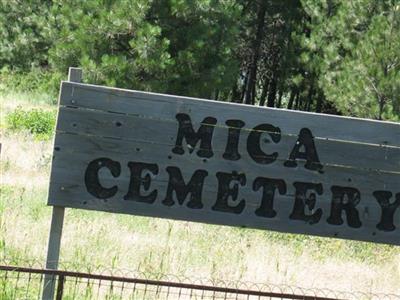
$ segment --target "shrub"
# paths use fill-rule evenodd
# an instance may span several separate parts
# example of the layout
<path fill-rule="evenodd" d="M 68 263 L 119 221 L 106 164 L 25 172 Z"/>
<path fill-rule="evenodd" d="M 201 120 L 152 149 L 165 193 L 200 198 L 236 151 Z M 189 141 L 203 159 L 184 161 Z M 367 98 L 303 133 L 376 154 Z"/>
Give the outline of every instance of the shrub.
<path fill-rule="evenodd" d="M 40 139 L 49 139 L 52 135 L 54 130 L 55 122 L 55 113 L 52 111 L 45 111 L 37 109 L 33 109 L 28 111 L 23 110 L 21 107 L 19 107 L 10 113 L 6 117 L 6 123 L 8 128 L 12 130 L 26 130 L 33 134 L 36 137 Z"/>

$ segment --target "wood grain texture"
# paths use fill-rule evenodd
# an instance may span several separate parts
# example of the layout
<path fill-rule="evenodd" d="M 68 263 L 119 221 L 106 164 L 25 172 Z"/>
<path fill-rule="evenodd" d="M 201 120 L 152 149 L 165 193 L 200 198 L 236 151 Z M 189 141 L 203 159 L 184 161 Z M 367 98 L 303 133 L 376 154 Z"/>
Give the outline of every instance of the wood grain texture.
<path fill-rule="evenodd" d="M 253 191 L 252 182 L 260 175 L 270 178 L 285 178 L 287 185 L 287 192 L 281 196 L 277 195 L 276 204 L 278 208 L 281 204 L 284 197 L 288 203 L 287 206 L 291 208 L 293 206 L 295 190 L 293 182 L 303 181 L 308 173 L 307 182 L 322 183 L 325 192 L 318 197 L 318 205 L 325 205 L 324 209 L 328 214 L 332 198 L 332 194 L 330 190 L 332 184 L 357 188 L 361 191 L 360 211 L 369 210 L 368 219 L 378 223 L 380 216 L 379 205 L 371 193 L 376 190 L 385 189 L 393 190 L 398 189 L 397 175 L 389 174 L 382 175 L 379 181 L 374 180 L 377 174 L 369 176 L 354 172 L 344 177 L 337 176 L 331 180 L 335 170 L 327 169 L 327 175 L 315 174 L 300 167 L 291 173 L 280 172 L 278 167 L 267 167 L 262 170 L 257 170 L 250 172 L 246 172 L 246 184 L 240 188 L 240 198 L 244 198 L 248 202 L 246 206 L 254 210 L 261 204 L 261 191 Z M 115 179 L 106 169 L 101 175 L 101 183 L 108 187 L 116 184 L 119 188 L 119 196 L 114 197 L 118 199 L 128 192 L 130 173 L 127 165 L 129 161 L 133 161 L 157 163 L 159 167 L 159 174 L 152 176 L 151 189 L 158 189 L 160 202 L 164 196 L 169 177 L 165 170 L 169 166 L 186 166 L 182 170 L 183 177 L 189 179 L 196 169 L 205 169 L 208 173 L 204 184 L 203 191 L 208 194 L 202 199 L 210 208 L 215 201 L 215 194 L 218 184 L 215 174 L 220 171 L 230 172 L 235 171 L 241 174 L 242 168 L 229 169 L 229 166 L 215 166 L 210 162 L 205 163 L 185 158 L 175 158 L 171 160 L 160 158 L 156 159 L 149 157 L 145 148 L 141 148 L 140 152 L 127 153 L 123 154 L 113 151 L 107 157 L 122 163 L 121 174 Z M 72 184 L 77 181 L 83 182 L 86 167 L 94 157 L 100 157 L 103 152 L 102 150 L 93 150 L 89 153 L 84 151 L 90 143 L 99 149 L 104 146 L 117 149 L 120 141 L 102 141 L 98 138 L 89 140 L 86 144 L 82 142 L 75 145 L 83 151 L 71 151 L 74 146 L 66 146 L 71 145 L 69 137 L 76 138 L 77 136 L 66 134 L 61 136 L 65 144 L 55 154 L 53 162 L 53 172 L 54 176 L 51 183 L 65 184 L 65 190 L 68 190 L 68 183 Z M 79 202 L 92 198 L 85 190 L 84 185 L 80 184 L 73 187 L 81 189 L 82 195 L 77 201 Z M 51 201 L 60 201 L 59 196 Z M 68 202 L 68 197 L 61 199 Z"/>
<path fill-rule="evenodd" d="M 166 120 L 156 120 L 135 115 L 124 115 L 108 113 L 103 111 L 83 110 L 66 107 L 61 107 L 57 131 L 114 138 L 128 141 L 149 143 L 165 147 L 165 151 L 169 152 L 174 147 L 178 126 L 176 119 Z M 315 143 L 321 163 L 325 165 L 334 165 L 367 170 L 376 170 L 400 173 L 400 148 L 366 144 L 354 143 L 316 138 Z M 284 161 L 288 159 L 289 155 L 297 140 L 297 135 L 288 135 L 282 132 L 281 142 L 273 144 L 265 133 L 262 137 L 262 147 L 265 152 L 276 152 L 280 153 L 278 160 Z M 228 137 L 228 128 L 224 126 L 216 126 L 213 135 L 213 148 L 216 158 L 222 159 Z M 246 140 L 250 130 L 242 130 L 239 143 L 239 152 L 243 158 L 248 157 L 246 147 Z M 257 125 L 251 118 L 247 123 L 252 128 Z M 194 128 L 198 128 L 201 124 L 192 122 Z"/>
<path fill-rule="evenodd" d="M 62 232 L 64 217 L 65 210 L 64 206 L 53 206 L 52 218 L 49 237 L 47 257 L 46 266 L 47 269 L 57 269 L 58 265 L 61 242 Z M 43 288 L 42 299 L 46 300 L 49 299 L 53 299 L 54 295 L 55 282 L 50 274 L 46 274 L 44 279 Z M 68 75 L 68 81 L 73 82 L 82 82 L 82 69 L 70 67 Z"/>
<path fill-rule="evenodd" d="M 71 67 L 69 68 L 68 77 L 68 81 L 70 82 L 74 82 L 78 83 L 82 82 L 82 80 L 83 72 L 81 68 L 77 68 Z"/>
<path fill-rule="evenodd" d="M 60 104 L 48 204 L 52 205 L 200 222 L 215 224 L 238 226 L 386 243 L 400 245 L 400 208 L 394 212 L 393 224 L 397 229 L 390 231 L 379 230 L 376 225 L 382 220 L 382 210 L 373 192 L 378 191 L 390 191 L 393 195 L 389 203 L 395 202 L 395 194 L 400 193 L 400 124 L 274 109 L 263 108 L 188 98 L 124 90 L 67 82 L 63 82 L 60 96 Z M 191 153 L 187 143 L 183 142 L 184 155 L 172 153 L 178 130 L 177 113 L 184 113 L 190 116 L 193 127 L 196 131 L 207 116 L 217 118 L 217 123 L 213 128 L 212 148 L 213 156 L 209 158 L 200 157 L 196 154 L 200 143 L 196 144 L 196 150 Z M 175 198 L 175 205 L 167 206 L 163 204 L 171 179 L 167 167 L 178 167 L 186 184 L 197 169 L 207 171 L 202 188 L 202 209 L 187 208 L 188 197 L 180 205 Z M 344 221 L 343 225 L 333 225 L 326 221 L 332 212 L 333 186 L 357 189 L 360 195 L 356 208 L 362 226 L 355 228 L 349 225 L 345 211 L 340 214 Z M 228 199 L 229 206 L 235 206 L 244 198 L 245 204 L 243 211 L 237 214 L 213 210 L 220 183 L 217 177 L 218 172 L 244 174 L 247 182 L 238 188 L 238 199 Z M 158 174 L 147 173 L 151 182 L 147 190 L 141 188 L 145 195 L 157 189 L 157 196 L 153 204 L 123 199 L 128 192 L 131 179 L 140 182 L 142 178 L 132 176 L 128 166 L 130 162 L 152 163 L 158 166 Z M 117 193 L 108 199 L 98 199 L 89 193 L 85 181 L 85 172 L 89 164 L 97 158 L 108 158 L 120 164 L 121 170 L 119 176 L 113 176 L 107 168 L 101 168 L 98 173 L 99 183 L 106 188 L 117 186 Z M 322 167 L 320 172 L 305 168 L 306 159 L 298 159 L 296 168 L 283 166 L 297 142 L 299 132 L 303 127 L 311 130 Z M 289 217 L 293 212 L 296 195 L 295 182 L 304 182 L 322 185 L 323 192 L 316 196 L 315 207 L 305 205 L 305 215 L 311 215 L 321 208 L 323 217 L 316 223 L 311 225 L 308 221 L 293 219 Z M 281 129 L 280 142 L 274 143 L 268 133 L 261 134 L 260 147 L 264 153 L 278 152 L 277 160 L 268 164 L 259 164 L 250 157 L 246 145 L 249 134 L 254 127 L 263 123 L 268 123 Z M 281 194 L 275 191 L 273 206 L 277 216 L 271 217 L 261 217 L 255 214 L 262 201 L 262 189 L 254 190 L 253 183 L 259 177 L 285 180 L 286 191 Z M 245 124 L 241 131 L 238 147 L 241 158 L 233 162 L 222 157 L 228 140 L 228 128 L 226 120 L 241 119 Z"/>
<path fill-rule="evenodd" d="M 93 109 L 123 114 L 144 115 L 151 115 L 153 119 L 164 119 L 175 120 L 175 114 L 179 112 L 188 113 L 193 117 L 192 121 L 200 122 L 204 116 L 208 116 L 217 113 L 216 117 L 221 125 L 225 119 L 238 119 L 247 121 L 251 120 L 253 124 L 270 123 L 280 128 L 283 133 L 297 135 L 300 128 L 309 128 L 317 139 L 318 138 L 383 145 L 388 145 L 400 147 L 400 124 L 392 122 L 385 122 L 312 113 L 294 111 L 281 109 L 263 108 L 253 106 L 182 97 L 109 88 L 91 85 L 63 82 L 61 94 L 60 105 Z"/>
<path fill-rule="evenodd" d="M 137 215 L 200 222 L 204 223 L 226 225 L 262 229 L 284 232 L 306 234 L 329 237 L 336 237 L 357 240 L 378 242 L 399 245 L 399 231 L 385 232 L 376 230 L 376 215 L 367 214 L 364 207 L 360 208 L 363 226 L 359 228 L 349 228 L 346 222 L 342 225 L 331 225 L 326 222 L 329 215 L 330 200 L 318 198 L 317 208 L 321 208 L 323 212 L 322 218 L 319 223 L 311 225 L 306 222 L 289 219 L 293 204 L 293 197 L 277 196 L 275 208 L 278 214 L 275 218 L 262 218 L 254 215 L 255 198 L 260 199 L 260 193 L 254 193 L 253 197 L 245 199 L 250 201 L 240 216 L 211 210 L 210 207 L 215 200 L 215 192 L 204 190 L 205 209 L 194 210 L 182 205 L 176 205 L 169 207 L 160 204 L 163 198 L 163 194 L 153 205 L 143 203 L 123 200 L 124 190 L 122 190 L 112 200 L 102 200 L 87 196 L 83 196 L 85 191 L 83 187 L 64 180 L 64 183 L 52 182 L 51 195 L 57 194 L 58 200 L 54 199 L 53 203 L 62 203 L 69 207 Z M 156 181 L 151 187 L 162 192 L 165 188 L 165 184 Z M 239 200 L 245 197 L 247 193 L 241 192 Z M 103 184 L 115 184 L 106 180 Z M 395 224 L 399 227 L 399 221 Z"/>
<path fill-rule="evenodd" d="M 217 158 L 204 159 L 195 155 L 177 155 L 170 152 L 171 146 L 141 142 L 136 142 L 92 136 L 86 136 L 64 133 L 59 133 L 55 143 L 58 150 L 54 153 L 55 166 L 62 165 L 70 173 L 76 165 L 81 171 L 95 158 L 105 156 L 126 165 L 130 161 L 153 163 L 163 166 L 172 165 L 180 167 L 183 174 L 189 176 L 197 169 L 204 169 L 214 174 L 219 171 L 245 173 L 248 178 L 254 178 L 259 176 L 284 179 L 289 182 L 300 181 L 323 183 L 327 185 L 353 186 L 370 193 L 376 190 L 388 189 L 393 191 L 400 190 L 399 182 L 400 174 L 394 173 L 385 173 L 377 171 L 366 171 L 361 169 L 345 168 L 338 166 L 326 166 L 323 173 L 308 170 L 304 167 L 304 163 L 299 163 L 297 168 L 285 168 L 282 160 L 268 165 L 262 165 L 255 162 L 246 156 L 236 162 L 232 162 Z"/>

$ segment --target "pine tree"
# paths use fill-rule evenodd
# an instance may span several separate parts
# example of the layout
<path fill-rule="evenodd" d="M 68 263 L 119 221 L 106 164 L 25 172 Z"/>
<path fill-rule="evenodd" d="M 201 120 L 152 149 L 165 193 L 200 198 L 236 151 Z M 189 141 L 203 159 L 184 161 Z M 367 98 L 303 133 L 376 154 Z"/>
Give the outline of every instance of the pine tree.
<path fill-rule="evenodd" d="M 367 0 L 347 1 L 326 0 L 324 1 L 304 0 L 303 5 L 306 12 L 309 16 L 309 23 L 310 35 L 302 35 L 305 51 L 302 56 L 312 72 L 316 73 L 319 85 L 327 99 L 331 100 L 342 113 L 347 115 L 380 119 L 399 119 L 400 87 L 400 49 L 400 6 L 398 2 L 390 0 L 380 1 Z"/>
<path fill-rule="evenodd" d="M 52 44 L 49 34 L 50 27 L 49 25 L 51 1 L 35 0 L 28 1 L 6 0 L 0 0 L 0 69 L 6 66 L 14 70 L 26 71 L 33 67 L 48 65 L 48 51 Z"/>

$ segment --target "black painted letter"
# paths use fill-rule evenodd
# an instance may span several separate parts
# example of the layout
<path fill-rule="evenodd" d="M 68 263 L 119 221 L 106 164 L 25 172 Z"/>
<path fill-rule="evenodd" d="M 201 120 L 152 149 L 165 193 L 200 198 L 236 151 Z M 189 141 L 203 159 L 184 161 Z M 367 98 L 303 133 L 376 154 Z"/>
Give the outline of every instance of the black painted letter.
<path fill-rule="evenodd" d="M 245 206 L 245 200 L 243 199 L 235 206 L 230 206 L 228 203 L 229 198 L 231 197 L 233 201 L 236 201 L 238 194 L 238 183 L 243 187 L 246 183 L 246 178 L 245 174 L 239 174 L 236 172 L 229 173 L 219 172 L 215 175 L 218 179 L 218 191 L 217 198 L 216 202 L 212 208 L 213 210 L 218 211 L 239 214 L 242 212 Z M 230 185 L 235 181 L 232 188 Z"/>
<path fill-rule="evenodd" d="M 269 164 L 275 161 L 278 156 L 277 152 L 270 154 L 266 154 L 261 150 L 260 143 L 261 135 L 264 133 L 268 133 L 274 143 L 278 143 L 281 138 L 281 133 L 280 128 L 274 126 L 270 124 L 260 124 L 252 129 L 248 137 L 247 142 L 247 150 L 251 158 L 256 162 L 260 164 Z"/>
<path fill-rule="evenodd" d="M 190 180 L 188 184 L 185 184 L 180 169 L 176 167 L 167 167 L 166 169 L 169 174 L 169 178 L 167 190 L 166 197 L 162 202 L 165 206 L 171 206 L 175 204 L 173 197 L 173 191 L 175 191 L 178 202 L 181 206 L 183 204 L 186 198 L 189 193 L 191 194 L 190 199 L 186 206 L 193 209 L 199 209 L 203 208 L 202 199 L 202 190 L 205 178 L 208 174 L 208 172 L 204 170 L 196 170 Z"/>
<path fill-rule="evenodd" d="M 98 173 L 101 168 L 105 167 L 110 170 L 113 177 L 118 177 L 121 172 L 121 166 L 119 162 L 112 160 L 108 158 L 99 158 L 90 162 L 85 172 L 85 182 L 86 188 L 89 193 L 95 197 L 99 199 L 105 199 L 113 197 L 118 191 L 118 187 L 114 186 L 110 188 L 106 188 L 101 185 L 99 180 Z"/>
<path fill-rule="evenodd" d="M 184 137 L 185 138 L 189 149 L 189 153 L 193 152 L 199 140 L 201 140 L 200 144 L 200 148 L 197 152 L 197 156 L 208 158 L 213 156 L 212 145 L 211 145 L 214 128 L 215 124 L 217 123 L 217 119 L 210 117 L 205 118 L 202 122 L 197 132 L 194 131 L 189 115 L 181 113 L 179 113 L 175 116 L 179 123 L 179 127 L 177 136 L 175 146 L 172 150 L 173 153 L 182 155 L 185 152 L 182 145 Z"/>
<path fill-rule="evenodd" d="M 241 156 L 238 152 L 238 147 L 241 128 L 246 124 L 243 121 L 239 120 L 227 120 L 225 125 L 229 126 L 228 137 L 227 145 L 226 146 L 225 153 L 223 154 L 223 158 L 229 160 L 235 161 L 240 159 Z"/>
<path fill-rule="evenodd" d="M 292 185 L 294 185 L 296 189 L 295 196 L 295 201 L 294 205 L 293 210 L 289 218 L 293 220 L 300 220 L 305 221 L 310 224 L 315 224 L 319 222 L 321 218 L 322 214 L 322 209 L 317 209 L 314 213 L 309 215 L 305 214 L 305 206 L 307 206 L 309 210 L 313 211 L 315 207 L 316 201 L 316 197 L 315 193 L 311 193 L 307 198 L 307 190 L 315 190 L 319 196 L 322 194 L 323 190 L 322 184 L 309 183 L 303 182 L 296 182 Z"/>
<path fill-rule="evenodd" d="M 396 200 L 392 203 L 389 201 L 393 194 L 388 191 L 376 191 L 372 193 L 377 200 L 382 210 L 381 218 L 380 222 L 376 226 L 379 230 L 384 231 L 393 231 L 397 228 L 394 225 L 394 215 L 396 211 L 400 206 L 400 193 L 396 193 Z"/>
<path fill-rule="evenodd" d="M 329 217 L 327 220 L 328 223 L 334 225 L 339 225 L 343 224 L 342 214 L 342 210 L 344 210 L 346 214 L 348 226 L 355 228 L 359 228 L 362 224 L 359 217 L 359 213 L 356 207 L 360 201 L 360 193 L 357 189 L 349 187 L 331 186 L 332 195 L 331 212 Z"/>
<path fill-rule="evenodd" d="M 297 158 L 306 160 L 305 167 L 310 170 L 313 170 L 321 172 L 323 167 L 319 160 L 319 159 L 312 134 L 310 130 L 306 128 L 302 128 L 300 132 L 296 143 L 289 156 L 288 160 L 284 164 L 284 166 L 289 167 L 297 167 L 297 161 L 296 163 Z M 299 151 L 304 145 L 304 152 Z"/>
<path fill-rule="evenodd" d="M 152 191 L 149 195 L 142 195 L 140 191 L 140 187 L 143 186 L 144 190 L 147 191 L 149 190 L 151 182 L 151 177 L 148 173 L 143 177 L 142 173 L 146 170 L 150 172 L 155 175 L 159 174 L 158 173 L 158 168 L 157 164 L 152 164 L 137 162 L 129 162 L 128 166 L 131 172 L 129 188 L 128 193 L 124 196 L 124 200 L 130 200 L 147 203 L 153 203 L 157 196 L 157 190 Z"/>
<path fill-rule="evenodd" d="M 286 184 L 284 180 L 278 179 L 274 179 L 259 177 L 254 180 L 253 186 L 253 190 L 256 191 L 263 187 L 263 193 L 261 205 L 254 213 L 258 216 L 270 218 L 274 218 L 277 214 L 273 207 L 275 191 L 277 189 L 281 195 L 286 193 Z"/>

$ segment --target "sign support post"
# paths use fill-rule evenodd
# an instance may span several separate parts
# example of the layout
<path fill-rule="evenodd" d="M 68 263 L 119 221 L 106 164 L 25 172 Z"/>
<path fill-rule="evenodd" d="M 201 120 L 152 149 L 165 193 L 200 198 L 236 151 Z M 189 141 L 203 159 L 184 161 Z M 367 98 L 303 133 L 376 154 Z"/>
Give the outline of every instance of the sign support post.
<path fill-rule="evenodd" d="M 64 218 L 65 208 L 61 206 L 53 206 L 50 233 L 49 237 L 47 257 L 46 264 L 46 269 L 52 269 L 56 270 L 58 267 L 59 258 L 61 241 Z M 44 279 L 43 288 L 42 300 L 54 300 L 55 284 L 55 275 L 46 274 Z M 78 82 L 78 83 L 82 81 L 82 69 L 78 68 L 69 68 L 68 81 L 73 82 Z"/>

